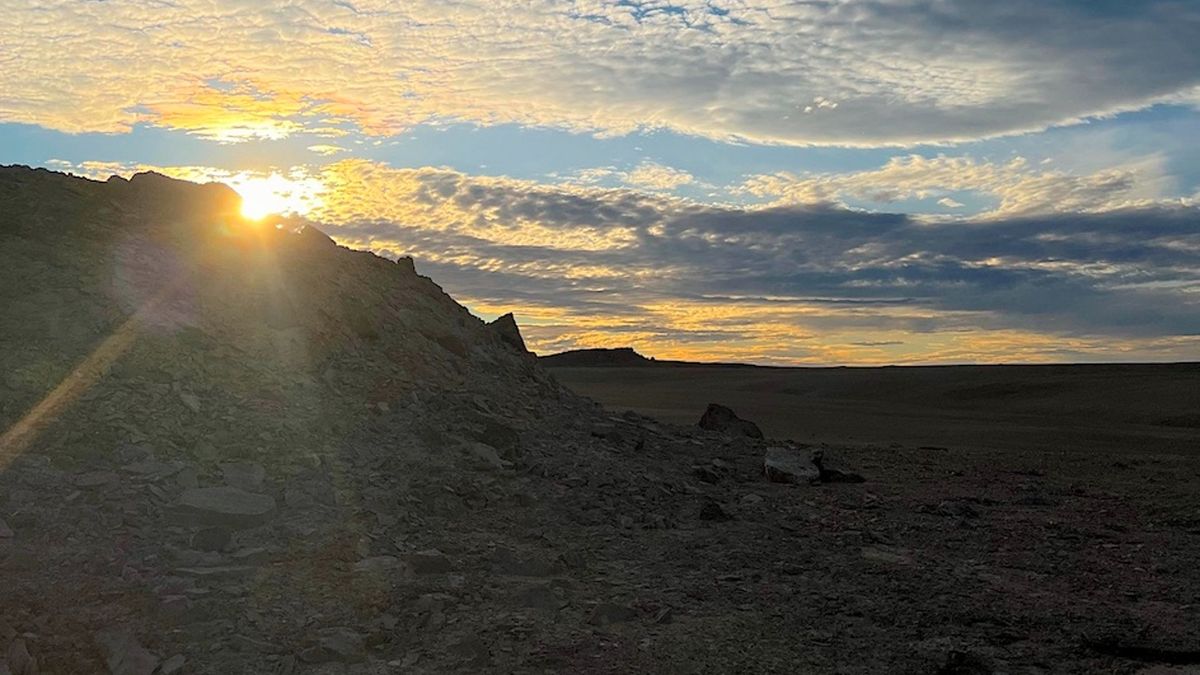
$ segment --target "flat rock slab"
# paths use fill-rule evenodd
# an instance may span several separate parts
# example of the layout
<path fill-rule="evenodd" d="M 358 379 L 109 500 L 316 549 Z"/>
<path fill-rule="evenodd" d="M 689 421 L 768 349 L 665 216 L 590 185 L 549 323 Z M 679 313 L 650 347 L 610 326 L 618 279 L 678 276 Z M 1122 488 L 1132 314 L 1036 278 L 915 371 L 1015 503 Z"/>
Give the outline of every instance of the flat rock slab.
<path fill-rule="evenodd" d="M 180 518 L 191 524 L 240 528 L 252 527 L 265 523 L 275 511 L 276 505 L 274 498 L 267 495 L 252 493 L 230 486 L 198 488 L 186 490 L 180 498 L 177 511 Z"/>

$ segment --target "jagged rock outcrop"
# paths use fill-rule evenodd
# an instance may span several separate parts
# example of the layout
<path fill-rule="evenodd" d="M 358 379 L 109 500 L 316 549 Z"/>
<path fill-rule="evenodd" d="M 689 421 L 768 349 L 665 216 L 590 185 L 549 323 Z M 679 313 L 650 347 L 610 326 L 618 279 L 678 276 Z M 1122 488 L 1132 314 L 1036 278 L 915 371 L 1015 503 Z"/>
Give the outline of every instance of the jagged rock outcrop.
<path fill-rule="evenodd" d="M 488 324 L 489 329 L 502 341 L 523 353 L 528 351 L 513 314 L 508 313 L 499 317 L 492 322 Z"/>

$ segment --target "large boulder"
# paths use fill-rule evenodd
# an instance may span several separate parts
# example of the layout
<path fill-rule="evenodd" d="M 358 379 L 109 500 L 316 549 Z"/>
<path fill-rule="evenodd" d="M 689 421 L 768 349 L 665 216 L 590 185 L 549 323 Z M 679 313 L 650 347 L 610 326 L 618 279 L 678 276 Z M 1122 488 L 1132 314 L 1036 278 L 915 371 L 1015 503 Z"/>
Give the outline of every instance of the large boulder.
<path fill-rule="evenodd" d="M 711 402 L 698 424 L 700 428 L 734 436 L 742 436 L 759 439 L 763 438 L 763 433 L 755 423 L 741 418 L 731 408 Z"/>

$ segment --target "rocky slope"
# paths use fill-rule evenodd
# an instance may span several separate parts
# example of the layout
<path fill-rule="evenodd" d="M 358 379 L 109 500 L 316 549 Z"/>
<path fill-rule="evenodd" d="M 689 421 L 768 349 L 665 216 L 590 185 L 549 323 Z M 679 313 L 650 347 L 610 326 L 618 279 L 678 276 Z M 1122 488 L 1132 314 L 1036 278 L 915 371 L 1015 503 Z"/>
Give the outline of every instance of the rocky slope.
<path fill-rule="evenodd" d="M 987 458 L 911 448 L 823 448 L 820 472 L 807 462 L 808 449 L 720 429 L 674 428 L 634 414 L 615 416 L 560 387 L 525 350 L 511 316 L 485 325 L 402 260 L 392 261 L 338 247 L 314 228 L 254 226 L 237 217 L 237 196 L 221 186 L 197 186 L 149 174 L 104 183 L 12 166 L 0 174 L 0 673 L 788 672 L 1132 672 L 1155 658 L 1185 662 L 1194 657 L 1197 579 L 1194 492 L 1200 481 L 1190 457 L 1158 457 L 1125 469 L 1142 477 L 1137 485 L 1099 463 L 1052 463 L 1033 455 Z M 868 482 L 822 482 L 848 463 Z"/>

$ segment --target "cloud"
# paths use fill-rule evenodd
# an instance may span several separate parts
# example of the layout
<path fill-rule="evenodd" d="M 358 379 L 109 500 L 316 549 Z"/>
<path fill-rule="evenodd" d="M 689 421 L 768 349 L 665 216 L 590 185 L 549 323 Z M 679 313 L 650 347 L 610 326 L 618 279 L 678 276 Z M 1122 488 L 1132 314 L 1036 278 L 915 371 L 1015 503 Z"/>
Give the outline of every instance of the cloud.
<path fill-rule="evenodd" d="M 850 199 L 885 204 L 902 200 L 939 198 L 937 203 L 948 208 L 961 208 L 962 204 L 944 195 L 951 192 L 974 192 L 998 200 L 996 208 L 982 217 L 995 217 L 1031 214 L 1077 212 L 1101 212 L 1153 204 L 1160 200 L 1163 175 L 1158 158 L 1153 157 L 1131 164 L 1084 175 L 1031 167 L 1025 159 L 1018 157 L 1004 163 L 980 161 L 970 157 L 926 157 L 913 155 L 893 157 L 882 168 L 850 173 L 807 175 L 781 173 L 749 177 L 741 188 L 745 192 L 782 203 L 841 202 Z"/>
<path fill-rule="evenodd" d="M 901 214 L 858 212 L 827 204 L 781 204 L 759 207 L 711 205 L 661 194 L 465 175 L 445 169 L 393 169 L 362 161 L 344 161 L 323 169 L 319 178 L 337 194 L 312 216 L 344 243 L 393 255 L 414 254 L 422 267 L 479 312 L 520 312 L 538 349 L 635 342 L 652 353 L 678 356 L 812 362 L 1184 358 L 1200 344 L 1200 212 L 1195 207 L 1154 205 L 1101 212 L 1054 212 L 932 223 Z"/>
<path fill-rule="evenodd" d="M 695 182 L 694 176 L 686 171 L 648 161 L 642 163 L 631 171 L 623 175 L 625 183 L 632 186 L 655 190 L 670 191 Z"/>
<path fill-rule="evenodd" d="M 120 132 L 139 122 L 175 128 L 226 141 L 350 126 L 369 134 L 393 134 L 421 122 L 449 120 L 552 126 L 609 134 L 663 128 L 714 138 L 789 144 L 873 145 L 965 140 L 1036 129 L 1163 102 L 1194 104 L 1200 87 L 1200 8 L 1174 0 L 1117 3 L 1076 0 L 892 0 L 823 0 L 819 2 L 704 0 L 646 1 L 464 0 L 448 5 L 440 0 L 252 3 L 241 0 L 179 0 L 169 3 L 18 0 L 7 4 L 1 30 L 0 119 L 72 131 Z"/>
<path fill-rule="evenodd" d="M 329 144 L 315 144 L 307 147 L 308 150 L 317 154 L 325 156 L 332 156 L 340 153 L 347 152 L 346 148 L 340 146 Z"/>

